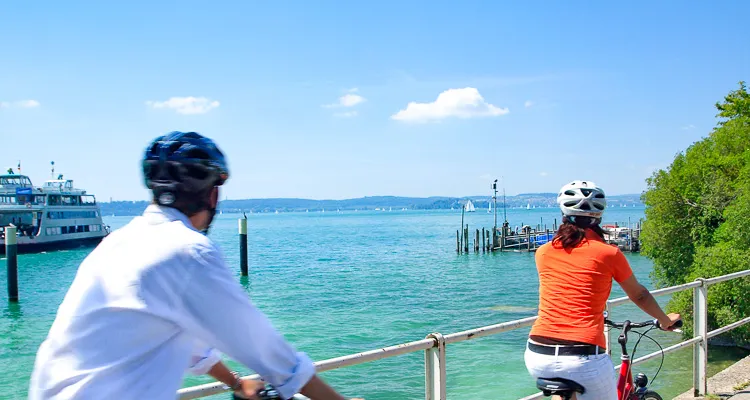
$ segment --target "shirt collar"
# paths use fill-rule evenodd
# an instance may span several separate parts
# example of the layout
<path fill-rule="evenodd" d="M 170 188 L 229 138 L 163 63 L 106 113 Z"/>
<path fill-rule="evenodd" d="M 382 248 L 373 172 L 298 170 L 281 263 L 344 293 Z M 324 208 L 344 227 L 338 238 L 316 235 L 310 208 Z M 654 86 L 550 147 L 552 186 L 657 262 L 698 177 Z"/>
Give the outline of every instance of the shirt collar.
<path fill-rule="evenodd" d="M 149 204 L 144 211 L 143 216 L 150 224 L 157 224 L 176 221 L 181 221 L 184 225 L 193 230 L 198 231 L 192 224 L 188 217 L 183 213 L 175 208 L 162 206 L 155 204 Z"/>
<path fill-rule="evenodd" d="M 594 240 L 602 242 L 604 242 L 601 236 L 600 236 L 590 228 L 586 228 L 585 231 L 585 238 L 588 240 Z"/>

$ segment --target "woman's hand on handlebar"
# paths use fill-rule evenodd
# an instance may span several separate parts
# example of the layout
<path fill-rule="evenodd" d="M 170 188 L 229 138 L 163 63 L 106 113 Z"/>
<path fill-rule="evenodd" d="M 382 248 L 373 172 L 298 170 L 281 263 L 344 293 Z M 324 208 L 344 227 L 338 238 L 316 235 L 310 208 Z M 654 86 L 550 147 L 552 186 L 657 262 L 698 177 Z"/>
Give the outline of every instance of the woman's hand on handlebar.
<path fill-rule="evenodd" d="M 669 321 L 659 321 L 659 328 L 667 331 L 671 331 L 681 326 L 681 318 L 680 314 L 676 313 L 671 313 L 666 316 L 669 318 Z"/>

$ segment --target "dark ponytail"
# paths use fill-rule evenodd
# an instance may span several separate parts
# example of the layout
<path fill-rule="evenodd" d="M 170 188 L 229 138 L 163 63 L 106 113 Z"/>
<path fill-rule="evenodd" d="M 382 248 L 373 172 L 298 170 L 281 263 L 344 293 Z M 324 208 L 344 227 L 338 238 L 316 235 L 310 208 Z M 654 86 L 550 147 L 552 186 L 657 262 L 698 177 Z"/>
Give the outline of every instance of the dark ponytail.
<path fill-rule="evenodd" d="M 604 231 L 599 225 L 600 220 L 596 218 L 579 216 L 577 217 L 573 217 L 563 216 L 562 223 L 553 239 L 553 244 L 557 247 L 561 246 L 563 248 L 567 250 L 575 247 L 585 238 L 585 229 L 587 228 L 592 230 L 604 240 Z"/>

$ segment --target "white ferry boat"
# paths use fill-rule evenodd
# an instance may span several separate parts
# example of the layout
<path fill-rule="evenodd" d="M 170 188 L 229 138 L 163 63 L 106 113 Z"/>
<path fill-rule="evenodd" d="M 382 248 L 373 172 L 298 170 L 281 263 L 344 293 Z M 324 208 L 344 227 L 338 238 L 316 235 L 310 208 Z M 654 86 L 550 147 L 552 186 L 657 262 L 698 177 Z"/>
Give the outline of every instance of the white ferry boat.
<path fill-rule="evenodd" d="M 15 174 L 11 168 L 7 174 L 0 175 L 0 255 L 5 253 L 4 240 L 7 226 L 13 225 L 17 227 L 18 253 L 27 253 L 97 245 L 109 232 L 109 226 L 104 225 L 99 207 L 94 196 L 74 187 L 72 180 L 64 179 L 60 174 L 57 179 L 47 180 L 42 187 L 35 187 L 27 175 Z"/>

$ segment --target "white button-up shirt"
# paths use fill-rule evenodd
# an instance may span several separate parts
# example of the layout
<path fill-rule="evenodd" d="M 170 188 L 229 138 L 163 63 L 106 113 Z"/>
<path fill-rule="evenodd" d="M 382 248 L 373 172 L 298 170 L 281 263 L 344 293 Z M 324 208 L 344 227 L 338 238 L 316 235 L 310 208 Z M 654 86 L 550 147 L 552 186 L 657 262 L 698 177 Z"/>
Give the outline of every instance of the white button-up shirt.
<path fill-rule="evenodd" d="M 232 275 L 216 245 L 192 226 L 186 216 L 175 209 L 150 205 L 143 214 L 104 239 L 82 263 L 60 307 L 47 337 L 38 350 L 30 385 L 29 399 L 174 399 L 187 369 L 204 372 L 217 358 L 211 354 L 211 347 L 240 362 L 260 375 L 287 399 L 298 392 L 315 372 L 313 362 L 303 353 L 297 352 L 274 328 L 268 318 L 252 304 L 242 287 Z"/>

